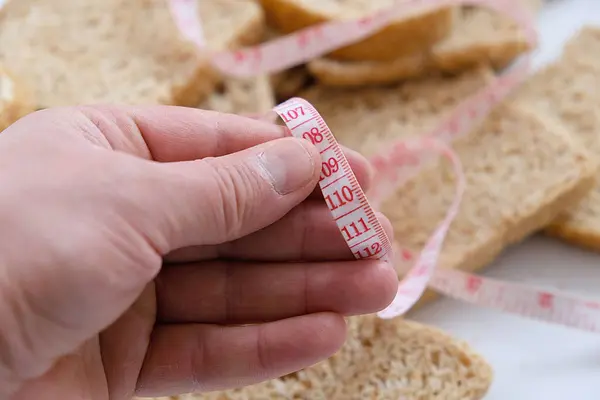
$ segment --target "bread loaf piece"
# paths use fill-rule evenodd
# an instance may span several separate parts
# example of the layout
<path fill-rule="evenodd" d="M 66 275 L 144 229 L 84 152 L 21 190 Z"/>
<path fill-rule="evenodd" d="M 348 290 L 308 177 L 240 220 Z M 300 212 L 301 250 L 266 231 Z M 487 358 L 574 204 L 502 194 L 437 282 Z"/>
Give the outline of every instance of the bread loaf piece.
<path fill-rule="evenodd" d="M 365 61 L 341 61 L 328 58 L 320 58 L 310 61 L 307 66 L 308 70 L 320 83 L 335 86 L 355 86 L 389 84 L 412 78 L 439 73 L 456 73 L 483 64 L 499 69 L 508 65 L 519 55 L 530 49 L 520 28 L 508 17 L 486 8 L 476 7 L 461 7 L 452 31 L 448 37 L 434 45 L 430 50 L 422 51 L 387 62 Z M 541 0 L 518 0 L 530 11 L 538 11 L 541 5 Z"/>
<path fill-rule="evenodd" d="M 36 90 L 34 94 L 40 108 L 85 103 L 171 104 L 196 106 L 211 93 L 219 78 L 207 60 L 207 54 L 201 52 L 191 43 L 183 39 L 176 27 L 165 0 L 10 0 L 0 15 L 0 61 L 8 68 L 15 71 Z M 206 37 L 211 49 L 225 49 L 261 35 L 264 17 L 260 6 L 251 0 L 213 0 L 199 2 Z"/>
<path fill-rule="evenodd" d="M 475 93 L 489 83 L 493 77 L 492 71 L 483 67 L 470 72 L 451 78 L 440 77 L 416 80 L 397 85 L 385 87 L 345 88 L 333 88 L 317 85 L 299 94 L 312 103 L 321 114 L 338 140 L 368 156 L 372 155 L 383 149 L 389 149 L 389 143 L 397 140 L 421 136 L 436 126 L 442 116 L 447 115 L 464 99 Z"/>
<path fill-rule="evenodd" d="M 327 400 L 396 400 L 400 398 L 436 400 L 481 400 L 492 382 L 493 372 L 488 363 L 468 345 L 435 328 L 401 319 L 391 320 L 381 320 L 369 315 L 349 318 L 349 336 L 341 350 L 332 357 L 309 368 L 280 378 L 243 388 L 213 393 L 178 396 L 170 400 L 283 400 L 294 399 Z"/>
<path fill-rule="evenodd" d="M 554 63 L 544 68 L 536 74 L 514 94 L 514 101 L 535 108 L 567 128 L 575 141 L 579 142 L 596 160 L 600 151 L 600 28 L 586 27 L 567 43 L 563 56 Z M 547 229 L 548 233 L 562 238 L 569 242 L 600 250 L 600 181 L 597 177 L 595 188 L 581 201 L 571 206 L 558 218 L 551 223 Z"/>
<path fill-rule="evenodd" d="M 31 89 L 21 80 L 15 74 L 0 65 L 0 132 L 22 117 L 30 113 L 35 111 L 35 103 L 32 98 Z"/>
<path fill-rule="evenodd" d="M 467 181 L 467 188 L 457 217 L 452 224 L 441 253 L 438 267 L 475 271 L 490 263 L 507 246 L 522 239 L 545 226 L 569 205 L 581 199 L 593 186 L 596 165 L 559 127 L 523 107 L 509 104 L 497 109 L 483 125 L 453 142 L 453 147 L 462 162 Z M 383 148 L 388 149 L 394 140 L 424 135 L 463 98 L 483 85 L 491 73 L 481 70 L 454 78 L 440 78 L 380 89 L 347 90 L 317 87 L 303 94 L 321 113 L 340 142 L 367 155 L 371 155 Z M 446 213 L 454 195 L 456 181 L 448 164 L 443 162 L 430 168 L 425 168 L 384 203 L 381 209 L 392 221 L 396 239 L 400 244 L 417 253 Z M 420 304 L 433 297 L 433 292 L 427 291 Z"/>
<path fill-rule="evenodd" d="M 365 60 L 388 61 L 426 49 L 441 40 L 449 34 L 453 23 L 453 8 L 441 8 L 427 11 L 418 11 L 405 15 L 399 16 L 393 23 L 371 36 L 361 41 L 334 51 L 329 55 L 334 58 L 346 60 Z M 360 18 L 368 16 L 377 11 L 391 7 L 396 0 L 259 0 L 264 7 L 270 25 L 284 33 L 289 33 L 313 25 L 325 22 Z"/>

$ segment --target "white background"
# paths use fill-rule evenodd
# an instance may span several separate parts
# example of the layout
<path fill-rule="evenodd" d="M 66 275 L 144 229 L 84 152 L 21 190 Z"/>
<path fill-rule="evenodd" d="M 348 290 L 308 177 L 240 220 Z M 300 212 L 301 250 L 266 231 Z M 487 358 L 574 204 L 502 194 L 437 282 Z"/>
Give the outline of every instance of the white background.
<path fill-rule="evenodd" d="M 490 362 L 495 371 L 495 379 L 485 400 L 600 400 L 600 335 L 593 334 L 522 318 L 444 298 L 412 313 L 411 318 L 440 327 L 457 337 L 466 340 Z M 482 275 L 513 281 L 524 282 L 600 297 L 600 254 L 582 250 L 542 236 L 536 236 L 504 252 L 503 256 L 483 271 Z M 535 56 L 536 68 L 560 56 L 561 45 L 585 23 L 590 23 L 600 26 L 600 0 L 547 0 L 538 20 L 541 44 Z"/>

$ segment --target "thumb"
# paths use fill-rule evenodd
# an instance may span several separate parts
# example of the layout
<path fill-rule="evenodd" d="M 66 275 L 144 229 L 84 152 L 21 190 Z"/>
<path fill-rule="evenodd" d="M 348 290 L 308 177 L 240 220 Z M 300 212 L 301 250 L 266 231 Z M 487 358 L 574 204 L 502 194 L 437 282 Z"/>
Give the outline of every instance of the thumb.
<path fill-rule="evenodd" d="M 225 156 L 178 163 L 152 164 L 154 178 L 158 177 L 163 191 L 159 201 L 151 201 L 156 198 L 156 181 L 142 197 L 152 202 L 148 210 L 153 216 L 146 221 L 153 221 L 154 246 L 164 253 L 185 246 L 218 244 L 233 240 L 258 230 L 278 220 L 307 197 L 313 190 L 318 181 L 320 172 L 320 155 L 317 149 L 306 140 L 288 137 L 275 140 Z"/>

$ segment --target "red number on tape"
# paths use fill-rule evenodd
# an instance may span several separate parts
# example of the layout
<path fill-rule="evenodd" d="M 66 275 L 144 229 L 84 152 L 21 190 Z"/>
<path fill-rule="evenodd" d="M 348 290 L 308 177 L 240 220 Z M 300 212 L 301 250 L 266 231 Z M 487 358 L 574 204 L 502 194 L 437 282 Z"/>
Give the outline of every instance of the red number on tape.
<path fill-rule="evenodd" d="M 350 202 L 354 201 L 354 194 L 352 190 L 349 186 L 346 185 L 335 191 L 331 194 L 324 197 L 329 207 L 332 211 L 344 206 Z"/>
<path fill-rule="evenodd" d="M 317 127 L 312 127 L 309 132 L 304 132 L 302 136 L 305 139 L 310 141 L 313 145 L 322 142 L 324 137 Z"/>
<path fill-rule="evenodd" d="M 372 257 L 378 254 L 382 251 L 382 247 L 380 242 L 376 242 L 371 245 L 372 246 L 363 247 L 363 248 L 359 250 L 354 252 L 355 256 L 359 259 L 363 259 L 367 258 Z"/>
<path fill-rule="evenodd" d="M 339 169 L 339 165 L 337 159 L 334 157 L 330 157 L 327 161 L 322 163 L 321 177 L 321 181 L 322 180 L 329 177 L 334 173 L 336 173 Z"/>
<path fill-rule="evenodd" d="M 474 293 L 478 291 L 482 284 L 482 280 L 480 277 L 474 276 L 469 276 L 467 280 L 466 281 L 466 288 L 470 293 Z"/>
<path fill-rule="evenodd" d="M 356 238 L 371 230 L 371 229 L 365 222 L 363 218 L 361 218 L 357 221 L 354 221 L 342 227 L 341 231 L 344 236 L 348 241 L 352 240 Z"/>
<path fill-rule="evenodd" d="M 553 296 L 551 293 L 543 292 L 539 294 L 539 296 L 538 301 L 541 308 L 548 309 L 553 307 Z"/>
<path fill-rule="evenodd" d="M 293 109 L 289 110 L 281 115 L 284 122 L 288 123 L 296 119 L 300 116 L 304 116 L 305 114 L 304 108 L 302 106 L 298 106 Z"/>

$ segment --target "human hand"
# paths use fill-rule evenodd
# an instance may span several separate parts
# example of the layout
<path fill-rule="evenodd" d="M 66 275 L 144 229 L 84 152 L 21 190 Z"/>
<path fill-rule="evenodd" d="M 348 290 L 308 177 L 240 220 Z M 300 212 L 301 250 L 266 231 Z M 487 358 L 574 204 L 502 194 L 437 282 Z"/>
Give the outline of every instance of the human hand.
<path fill-rule="evenodd" d="M 379 311 L 390 303 L 397 289 L 397 277 L 391 265 L 374 261 L 354 261 L 316 187 L 320 169 L 320 153 L 306 141 L 286 137 L 282 127 L 247 118 L 179 107 L 97 107 L 47 109 L 25 117 L 0 134 L 0 399 L 59 399 L 128 400 L 133 396 L 158 396 L 243 386 L 296 371 L 331 356 L 345 341 L 344 316 Z M 363 188 L 369 185 L 369 172 L 365 160 L 352 151 L 345 152 Z M 388 220 L 380 217 L 388 236 L 392 234 Z"/>

